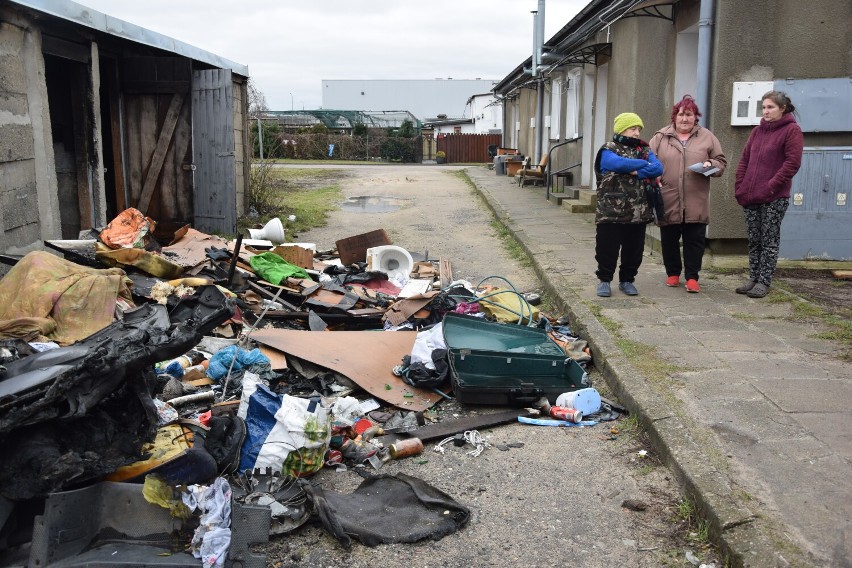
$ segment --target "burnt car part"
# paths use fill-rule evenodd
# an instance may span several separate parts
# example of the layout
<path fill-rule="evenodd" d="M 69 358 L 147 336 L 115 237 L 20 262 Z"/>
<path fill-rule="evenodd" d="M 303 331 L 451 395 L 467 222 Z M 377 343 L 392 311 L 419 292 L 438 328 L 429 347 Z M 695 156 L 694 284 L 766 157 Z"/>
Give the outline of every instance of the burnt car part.
<path fill-rule="evenodd" d="M 156 428 L 156 411 L 148 384 L 154 380 L 153 364 L 174 358 L 192 349 L 205 334 L 232 316 L 235 305 L 216 286 L 206 286 L 182 300 L 169 314 L 164 306 L 149 304 L 125 314 L 125 318 L 70 346 L 36 354 L 7 364 L 5 378 L 0 381 L 0 454 L 7 457 L 0 466 L 0 495 L 12 500 L 43 496 L 49 492 L 82 485 L 120 466 L 138 460 L 140 443 L 150 440 Z M 128 443 L 131 433 L 135 443 Z"/>
<path fill-rule="evenodd" d="M 172 568 L 200 566 L 200 561 L 183 550 L 192 535 L 193 526 L 171 516 L 168 510 L 146 501 L 142 494 L 142 485 L 110 482 L 102 482 L 83 489 L 51 494 L 46 501 L 44 514 L 36 517 L 34 534 L 30 550 L 29 565 L 51 568 L 66 567 L 122 566 Z M 270 508 L 233 502 L 231 518 L 231 543 L 225 567 L 264 568 L 266 559 L 264 554 L 251 553 L 250 547 L 269 541 Z"/>

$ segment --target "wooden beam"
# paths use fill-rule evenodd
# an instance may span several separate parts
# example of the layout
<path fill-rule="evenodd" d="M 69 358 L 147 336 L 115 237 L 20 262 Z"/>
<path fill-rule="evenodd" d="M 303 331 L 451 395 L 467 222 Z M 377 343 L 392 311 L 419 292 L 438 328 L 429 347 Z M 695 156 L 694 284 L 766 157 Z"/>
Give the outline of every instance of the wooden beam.
<path fill-rule="evenodd" d="M 184 100 L 184 95 L 175 93 L 173 96 L 158 138 L 157 145 L 151 159 L 137 207 L 144 215 L 149 205 L 167 153 Z"/>
<path fill-rule="evenodd" d="M 118 90 L 117 68 L 115 60 L 110 60 L 108 85 L 109 93 L 109 115 L 112 145 L 113 164 L 111 165 L 114 185 L 113 190 L 115 198 L 117 213 L 127 209 L 126 195 L 124 181 L 124 165 L 122 151 L 122 138 L 120 110 L 120 102 Z"/>
<path fill-rule="evenodd" d="M 452 269 L 451 262 L 448 258 L 444 257 L 440 257 L 439 262 L 439 273 L 440 285 L 442 290 L 446 289 L 453 280 L 452 273 Z"/>

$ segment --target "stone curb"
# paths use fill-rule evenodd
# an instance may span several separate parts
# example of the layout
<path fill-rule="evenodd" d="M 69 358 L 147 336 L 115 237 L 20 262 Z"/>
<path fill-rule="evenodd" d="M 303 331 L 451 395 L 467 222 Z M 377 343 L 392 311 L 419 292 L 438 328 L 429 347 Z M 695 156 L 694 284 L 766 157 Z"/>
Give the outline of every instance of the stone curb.
<path fill-rule="evenodd" d="M 712 433 L 688 417 L 677 415 L 666 402 L 656 386 L 632 367 L 610 334 L 561 276 L 548 273 L 542 266 L 556 266 L 560 261 L 532 251 L 522 229 L 512 222 L 510 211 L 505 210 L 474 178 L 469 178 L 495 217 L 517 241 L 532 261 L 534 271 L 549 295 L 553 297 L 561 311 L 568 316 L 573 330 L 587 341 L 594 355 L 594 364 L 622 404 L 635 415 L 647 430 L 652 442 L 666 464 L 673 472 L 684 493 L 694 501 L 702 517 L 709 521 L 710 536 L 719 547 L 729 566 L 734 568 L 806 566 L 813 566 L 799 549 L 791 544 L 784 534 L 780 523 L 751 510 L 736 495 L 728 481 L 723 458 L 715 458 L 720 467 L 715 466 L 711 454 L 722 456 L 722 452 L 712 441 Z"/>

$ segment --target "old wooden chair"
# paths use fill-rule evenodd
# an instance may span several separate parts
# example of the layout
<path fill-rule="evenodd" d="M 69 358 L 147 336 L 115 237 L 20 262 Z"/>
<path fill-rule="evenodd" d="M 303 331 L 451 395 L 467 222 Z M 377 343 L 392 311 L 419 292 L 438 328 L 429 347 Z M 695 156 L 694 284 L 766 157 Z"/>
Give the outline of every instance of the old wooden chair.
<path fill-rule="evenodd" d="M 525 162 L 523 167 L 517 175 L 519 186 L 525 186 L 528 180 L 534 183 L 541 181 L 542 183 L 546 180 L 547 170 L 547 166 L 549 157 L 548 154 L 544 154 L 541 159 L 538 165 L 534 166 L 529 166 L 529 157 Z"/>

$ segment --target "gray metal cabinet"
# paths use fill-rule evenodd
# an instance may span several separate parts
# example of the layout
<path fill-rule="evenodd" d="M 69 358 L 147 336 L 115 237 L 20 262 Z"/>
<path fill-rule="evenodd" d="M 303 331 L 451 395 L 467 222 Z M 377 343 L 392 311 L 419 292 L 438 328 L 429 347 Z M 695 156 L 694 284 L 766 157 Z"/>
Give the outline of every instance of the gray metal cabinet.
<path fill-rule="evenodd" d="M 852 260 L 852 206 L 849 202 L 849 197 L 852 192 L 852 147 L 805 147 L 800 170 L 794 178 L 791 193 L 790 206 L 783 221 L 779 254 L 780 258 L 793 260 L 814 259 L 837 260 Z"/>

